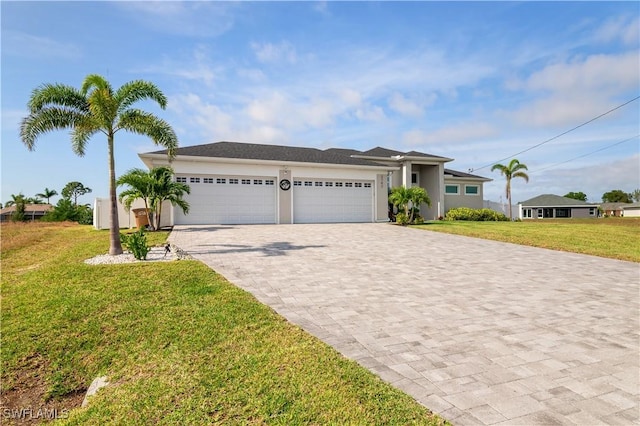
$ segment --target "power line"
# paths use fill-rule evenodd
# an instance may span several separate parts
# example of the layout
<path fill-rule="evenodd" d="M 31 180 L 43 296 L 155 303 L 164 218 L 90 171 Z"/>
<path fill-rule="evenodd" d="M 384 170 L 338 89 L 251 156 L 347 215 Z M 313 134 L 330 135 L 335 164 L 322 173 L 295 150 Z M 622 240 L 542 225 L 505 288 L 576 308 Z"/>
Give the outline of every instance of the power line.
<path fill-rule="evenodd" d="M 588 124 L 613 112 L 639 99 L 640 99 L 640 96 L 636 96 L 636 97 L 618 106 L 587 121 L 564 132 L 551 138 L 544 141 L 524 150 L 509 156 L 475 169 L 472 169 L 472 171 L 477 171 L 493 165 L 494 164 L 498 163 L 534 149 L 540 146 L 559 138 Z"/>
<path fill-rule="evenodd" d="M 629 141 L 639 137 L 639 134 L 632 137 L 615 143 L 585 154 L 557 163 L 551 165 L 540 169 L 538 169 L 532 172 L 527 172 L 530 174 L 539 172 L 545 170 L 576 160 L 596 153 L 613 147 Z"/>

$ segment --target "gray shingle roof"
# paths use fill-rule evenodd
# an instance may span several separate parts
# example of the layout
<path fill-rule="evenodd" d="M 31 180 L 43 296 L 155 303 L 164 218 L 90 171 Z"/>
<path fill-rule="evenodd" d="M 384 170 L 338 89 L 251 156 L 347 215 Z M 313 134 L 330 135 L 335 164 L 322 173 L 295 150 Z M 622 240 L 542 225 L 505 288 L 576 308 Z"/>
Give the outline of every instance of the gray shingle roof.
<path fill-rule="evenodd" d="M 565 197 L 555 195 L 551 194 L 545 194 L 535 197 L 520 203 L 524 206 L 543 207 L 570 206 L 596 206 L 599 204 L 590 203 Z"/>
<path fill-rule="evenodd" d="M 485 179 L 490 180 L 492 179 L 485 178 L 480 176 L 467 173 L 445 168 L 444 171 L 445 175 L 450 175 L 454 177 L 464 178 Z"/>
<path fill-rule="evenodd" d="M 176 149 L 176 155 L 223 158 L 267 160 L 290 162 L 301 162 L 327 164 L 337 164 L 371 166 L 382 166 L 379 164 L 368 160 L 353 158 L 349 155 L 340 152 L 336 149 L 323 151 L 315 148 L 285 146 L 230 142 L 225 141 L 207 144 L 183 147 Z M 151 152 L 157 154 L 166 154 L 166 150 Z"/>

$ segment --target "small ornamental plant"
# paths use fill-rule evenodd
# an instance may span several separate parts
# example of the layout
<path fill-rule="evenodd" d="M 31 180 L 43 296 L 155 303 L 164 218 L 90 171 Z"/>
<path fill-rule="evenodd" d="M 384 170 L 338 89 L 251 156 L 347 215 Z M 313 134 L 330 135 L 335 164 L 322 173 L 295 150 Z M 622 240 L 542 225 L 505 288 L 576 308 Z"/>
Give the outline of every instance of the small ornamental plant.
<path fill-rule="evenodd" d="M 147 244 L 147 240 L 143 230 L 141 229 L 129 235 L 124 234 L 120 234 L 120 238 L 121 242 L 134 256 L 138 260 L 145 260 L 150 248 Z"/>

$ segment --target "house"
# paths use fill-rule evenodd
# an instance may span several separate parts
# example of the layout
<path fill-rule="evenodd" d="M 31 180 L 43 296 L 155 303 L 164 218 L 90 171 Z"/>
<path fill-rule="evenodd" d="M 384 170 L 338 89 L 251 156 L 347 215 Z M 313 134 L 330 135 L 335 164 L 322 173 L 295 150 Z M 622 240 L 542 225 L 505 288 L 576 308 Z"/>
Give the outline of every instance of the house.
<path fill-rule="evenodd" d="M 550 194 L 544 194 L 523 202 L 519 203 L 519 218 L 524 219 L 570 218 L 598 218 L 598 204 L 588 203 L 583 201 Z"/>
<path fill-rule="evenodd" d="M 608 203 L 601 203 L 600 206 L 603 215 L 607 217 L 613 216 L 615 217 L 619 217 L 623 215 L 623 208 L 629 204 L 629 203 L 616 202 Z"/>
<path fill-rule="evenodd" d="M 388 192 L 391 187 L 417 185 L 426 189 L 432 201 L 431 207 L 421 206 L 421 213 L 425 219 L 434 219 L 444 214 L 449 208 L 464 205 L 474 208 L 483 208 L 483 183 L 491 179 L 447 169 L 443 166 L 453 159 L 414 151 L 402 152 L 379 147 L 366 151 L 333 148 L 325 149 L 229 142 L 218 142 L 208 144 L 178 148 L 170 166 L 174 169 L 177 181 L 188 183 L 192 193 L 184 198 L 190 203 L 190 212 L 185 216 L 179 208 L 170 208 L 170 224 L 221 224 L 379 222 L 389 221 Z M 169 164 L 166 150 L 138 154 L 148 168 Z"/>
<path fill-rule="evenodd" d="M 26 220 L 33 221 L 41 219 L 44 214 L 53 209 L 53 206 L 49 204 L 26 204 L 25 207 L 25 216 Z M 11 205 L 13 206 L 2 208 L 0 211 L 0 222 L 7 222 L 12 220 L 12 216 L 16 209 L 16 205 Z"/>
<path fill-rule="evenodd" d="M 623 210 L 623 214 L 621 214 L 625 217 L 640 217 L 640 202 L 635 202 L 637 203 L 625 203 L 622 208 Z"/>

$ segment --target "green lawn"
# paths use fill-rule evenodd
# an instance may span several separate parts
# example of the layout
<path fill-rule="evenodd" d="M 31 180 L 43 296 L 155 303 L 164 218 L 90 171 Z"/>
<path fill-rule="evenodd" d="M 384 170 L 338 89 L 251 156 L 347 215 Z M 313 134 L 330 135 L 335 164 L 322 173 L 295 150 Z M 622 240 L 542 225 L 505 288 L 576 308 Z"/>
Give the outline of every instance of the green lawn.
<path fill-rule="evenodd" d="M 578 219 L 534 220 L 518 222 L 479 222 L 457 221 L 434 221 L 415 227 L 427 230 L 468 236 L 552 249 L 586 254 L 636 262 L 640 262 L 640 218 L 603 218 L 601 219 Z"/>
<path fill-rule="evenodd" d="M 82 261 L 108 250 L 108 233 L 84 225 L 46 224 L 2 225 L 2 310 L 1 376 L 2 380 L 2 409 L 41 408 L 56 409 L 62 424 L 414 424 L 443 425 L 444 421 L 413 400 L 283 318 L 197 261 L 89 266 Z M 88 408 L 78 408 L 85 391 L 93 379 L 105 374 L 111 384 L 93 398 Z M 149 234 L 151 243 L 162 243 L 167 233 Z M 5 415 L 2 424 L 11 423 Z"/>

